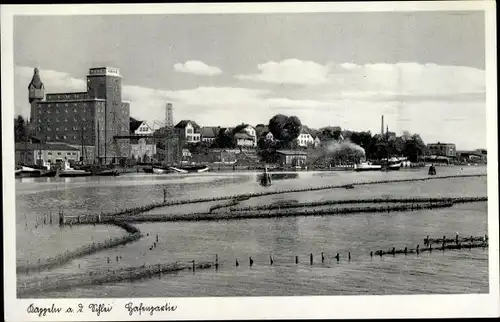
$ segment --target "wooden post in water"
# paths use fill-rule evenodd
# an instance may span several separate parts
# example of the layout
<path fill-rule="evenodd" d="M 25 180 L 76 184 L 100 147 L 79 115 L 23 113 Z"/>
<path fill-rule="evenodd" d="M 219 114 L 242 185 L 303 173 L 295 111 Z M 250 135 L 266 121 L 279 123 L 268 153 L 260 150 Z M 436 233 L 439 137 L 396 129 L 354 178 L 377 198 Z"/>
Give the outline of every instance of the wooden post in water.
<path fill-rule="evenodd" d="M 298 256 L 295 256 L 295 263 L 298 264 Z"/>
<path fill-rule="evenodd" d="M 310 257 L 310 265 L 313 265 L 313 255 L 311 252 Z"/>
<path fill-rule="evenodd" d="M 62 211 L 59 211 L 59 226 L 63 226 L 65 224 L 64 215 Z"/>
<path fill-rule="evenodd" d="M 163 199 L 164 204 L 166 201 L 167 192 L 165 188 L 163 191 L 163 196 L 164 198 Z"/>

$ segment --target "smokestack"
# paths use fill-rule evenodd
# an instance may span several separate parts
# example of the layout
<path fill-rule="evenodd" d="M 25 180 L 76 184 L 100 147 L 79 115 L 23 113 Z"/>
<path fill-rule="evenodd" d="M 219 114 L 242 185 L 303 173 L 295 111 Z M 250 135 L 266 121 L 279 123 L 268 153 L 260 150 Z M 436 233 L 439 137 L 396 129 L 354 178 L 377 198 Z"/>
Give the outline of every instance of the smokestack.
<path fill-rule="evenodd" d="M 384 117 L 382 114 L 381 119 L 381 134 L 383 137 L 384 133 Z"/>

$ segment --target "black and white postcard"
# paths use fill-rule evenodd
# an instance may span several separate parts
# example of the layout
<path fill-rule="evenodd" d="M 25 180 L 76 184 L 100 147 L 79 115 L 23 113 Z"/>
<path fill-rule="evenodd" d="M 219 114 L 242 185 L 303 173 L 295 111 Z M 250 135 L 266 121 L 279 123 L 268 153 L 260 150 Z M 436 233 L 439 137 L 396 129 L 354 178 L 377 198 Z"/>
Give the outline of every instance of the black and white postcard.
<path fill-rule="evenodd" d="M 424 317 L 499 316 L 498 181 L 495 6 L 494 1 L 429 2 L 51 5 L 1 6 L 2 117 L 2 150 L 5 320 L 13 321 L 169 320 Z"/>

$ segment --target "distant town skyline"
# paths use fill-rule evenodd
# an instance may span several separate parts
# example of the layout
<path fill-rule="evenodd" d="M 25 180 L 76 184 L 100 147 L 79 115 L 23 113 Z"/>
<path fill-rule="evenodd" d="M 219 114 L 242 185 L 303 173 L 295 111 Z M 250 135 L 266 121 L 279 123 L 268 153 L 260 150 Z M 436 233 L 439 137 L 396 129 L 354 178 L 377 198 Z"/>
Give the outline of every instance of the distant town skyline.
<path fill-rule="evenodd" d="M 166 102 L 173 102 L 175 122 L 189 118 L 204 126 L 233 126 L 244 122 L 254 125 L 267 122 L 275 114 L 297 115 L 309 127 L 339 126 L 349 130 L 380 132 L 380 116 L 383 115 L 390 131 L 400 134 L 404 130 L 420 134 L 426 143 L 441 142 L 455 143 L 458 149 L 486 148 L 485 64 L 484 19 L 482 12 L 367 12 L 361 13 L 162 15 L 67 16 L 17 16 L 14 20 L 15 114 L 29 116 L 28 84 L 37 65 L 47 93 L 85 91 L 88 68 L 106 66 L 119 68 L 123 77 L 123 99 L 131 102 L 131 117 L 149 122 L 164 121 Z"/>

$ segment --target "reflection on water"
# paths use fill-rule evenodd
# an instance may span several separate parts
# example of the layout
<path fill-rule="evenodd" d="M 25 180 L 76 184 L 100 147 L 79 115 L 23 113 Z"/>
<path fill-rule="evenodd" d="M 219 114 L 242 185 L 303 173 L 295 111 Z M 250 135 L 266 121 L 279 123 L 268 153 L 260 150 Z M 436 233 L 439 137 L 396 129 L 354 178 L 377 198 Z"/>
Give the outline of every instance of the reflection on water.
<path fill-rule="evenodd" d="M 487 232 L 487 203 L 471 203 L 444 209 L 402 213 L 384 213 L 341 216 L 279 218 L 212 222 L 166 223 L 143 223 L 136 226 L 148 236 L 134 243 L 76 260 L 43 275 L 88 271 L 98 268 L 121 267 L 181 261 L 213 260 L 216 253 L 222 265 L 217 272 L 211 270 L 174 274 L 135 282 L 89 287 L 38 295 L 44 297 L 106 297 L 280 295 L 348 294 L 403 294 L 488 292 L 488 274 L 487 249 L 427 253 L 419 255 L 372 258 L 368 255 L 371 250 L 422 246 L 425 235 L 438 236 L 459 234 L 481 236 Z M 169 176 L 139 175 L 104 178 L 73 178 L 64 182 L 38 178 L 16 182 L 17 261 L 32 260 L 41 253 L 47 256 L 93 241 L 103 240 L 110 236 L 124 234 L 118 228 L 85 226 L 61 229 L 53 224 L 33 229 L 37 215 L 60 209 L 71 212 L 106 211 L 162 200 L 164 188 L 169 199 L 191 198 L 348 183 L 355 181 L 426 177 L 426 169 L 388 173 L 355 173 L 351 172 L 299 173 L 299 179 L 274 181 L 272 187 L 261 187 L 256 179 L 257 173 L 222 174 L 216 173 L 181 177 Z M 253 206 L 267 203 L 384 196 L 404 197 L 437 196 L 486 196 L 486 177 L 476 178 L 436 180 L 357 187 L 351 190 L 341 189 L 267 196 L 242 201 L 239 206 Z M 439 169 L 438 175 L 460 173 L 484 173 L 484 168 L 450 168 Z M 187 205 L 179 211 L 207 210 L 211 203 Z M 160 238 L 157 249 L 148 250 L 157 233 Z M 122 260 L 108 264 L 105 258 L 123 256 Z M 314 253 L 315 265 L 308 265 L 309 253 Z M 338 251 L 342 257 L 338 263 L 332 258 Z M 249 255 L 256 261 L 253 267 L 248 266 Z M 325 252 L 325 264 L 320 263 L 320 252 Z M 351 262 L 345 261 L 348 251 L 352 254 Z M 269 255 L 274 257 L 274 266 L 269 265 Z M 300 263 L 295 265 L 295 256 L 299 256 Z M 241 267 L 234 266 L 237 257 Z"/>

